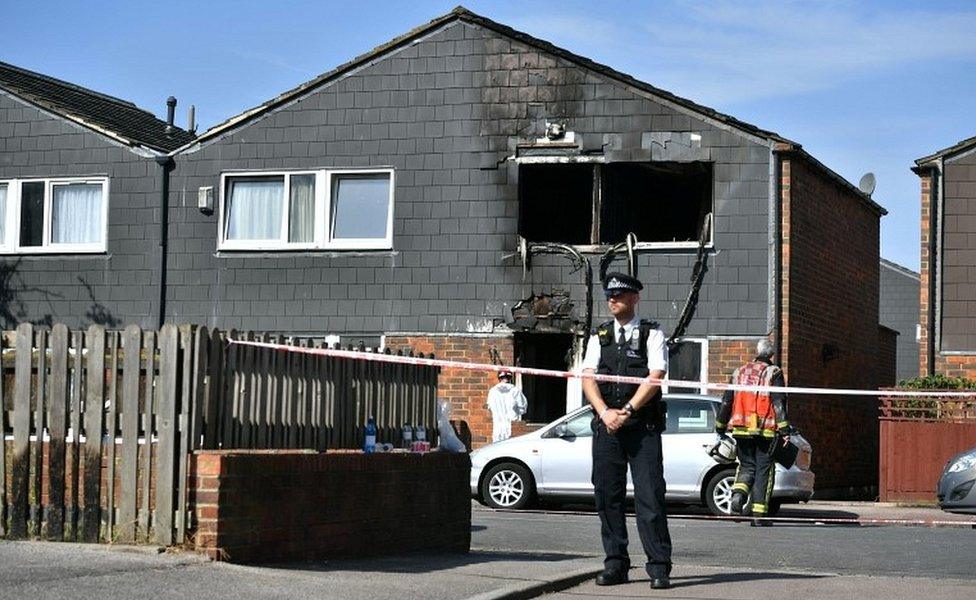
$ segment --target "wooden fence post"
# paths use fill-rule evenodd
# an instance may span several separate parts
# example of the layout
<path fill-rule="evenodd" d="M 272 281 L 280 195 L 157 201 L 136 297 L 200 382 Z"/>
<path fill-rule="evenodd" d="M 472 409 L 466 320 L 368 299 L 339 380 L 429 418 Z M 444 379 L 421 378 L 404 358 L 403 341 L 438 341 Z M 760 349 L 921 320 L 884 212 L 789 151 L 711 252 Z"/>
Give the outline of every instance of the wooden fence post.
<path fill-rule="evenodd" d="M 98 542 L 101 524 L 100 507 L 100 489 L 102 465 L 102 446 L 105 370 L 104 366 L 105 352 L 105 328 L 98 325 L 91 325 L 88 331 L 87 342 L 87 385 L 86 408 L 84 420 L 85 440 L 84 452 L 85 463 L 83 529 L 81 540 L 87 542 Z"/>
<path fill-rule="evenodd" d="M 157 381 L 158 404 L 156 425 L 158 442 L 157 453 L 155 512 L 154 530 L 156 543 L 164 546 L 173 544 L 173 517 L 176 449 L 177 425 L 177 396 L 179 392 L 177 381 L 177 370 L 179 363 L 179 343 L 177 326 L 167 323 L 160 329 L 158 340 L 160 352 L 160 375 Z M 146 445 L 150 445 L 152 437 L 150 430 L 146 432 Z"/>
<path fill-rule="evenodd" d="M 123 363 L 123 388 L 121 430 L 123 443 L 122 447 L 120 471 L 121 498 L 117 542 L 135 542 L 136 505 L 138 445 L 139 423 L 139 391 L 141 340 L 141 329 L 135 325 L 130 325 L 125 330 L 123 341 L 124 352 Z"/>
<path fill-rule="evenodd" d="M 31 425 L 30 405 L 33 340 L 33 329 L 31 324 L 25 323 L 18 326 L 16 345 L 13 424 L 14 438 L 12 472 L 10 523 L 8 536 L 12 539 L 22 539 L 27 537 L 27 521 L 29 482 L 29 441 Z"/>

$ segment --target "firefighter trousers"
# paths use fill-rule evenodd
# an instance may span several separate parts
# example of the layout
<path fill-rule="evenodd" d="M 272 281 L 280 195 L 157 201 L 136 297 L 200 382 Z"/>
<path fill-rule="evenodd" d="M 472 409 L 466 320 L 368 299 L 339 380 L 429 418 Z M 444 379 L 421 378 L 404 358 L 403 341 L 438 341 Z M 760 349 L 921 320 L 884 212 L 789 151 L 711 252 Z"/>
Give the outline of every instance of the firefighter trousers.
<path fill-rule="evenodd" d="M 602 543 L 605 551 L 605 568 L 609 570 L 627 570 L 631 566 L 627 549 L 628 541 L 625 512 L 626 500 L 627 467 L 630 466 L 634 488 L 637 528 L 647 560 L 645 567 L 649 576 L 656 578 L 670 575 L 672 546 L 667 520 L 661 432 L 659 427 L 643 422 L 621 428 L 614 434 L 609 434 L 602 421 L 594 424 L 592 479 L 594 487 L 596 506 L 600 518 Z"/>
<path fill-rule="evenodd" d="M 742 436 L 736 438 L 737 454 L 739 463 L 732 492 L 738 491 L 751 496 L 749 507 L 743 513 L 761 517 L 768 513 L 775 479 L 775 465 L 772 457 L 776 439 L 757 436 Z"/>

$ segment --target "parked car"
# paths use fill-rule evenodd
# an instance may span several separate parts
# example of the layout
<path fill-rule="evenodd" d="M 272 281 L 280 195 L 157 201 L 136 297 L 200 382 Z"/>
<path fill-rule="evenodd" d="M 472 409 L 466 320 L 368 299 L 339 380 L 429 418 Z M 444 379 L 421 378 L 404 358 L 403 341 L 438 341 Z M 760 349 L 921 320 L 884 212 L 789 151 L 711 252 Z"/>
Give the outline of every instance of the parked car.
<path fill-rule="evenodd" d="M 591 470 L 592 410 L 586 405 L 531 433 L 488 445 L 473 452 L 470 484 L 473 497 L 486 505 L 496 508 L 518 509 L 527 507 L 538 498 L 558 500 L 592 498 Z M 671 394 L 664 397 L 667 405 L 667 426 L 663 438 L 665 477 L 667 484 L 666 498 L 670 503 L 704 505 L 715 515 L 729 515 L 736 464 L 718 464 L 706 451 L 717 439 L 714 430 L 715 416 L 721 400 L 711 396 L 684 394 Z M 808 442 L 798 435 L 791 438 L 800 449 L 796 465 L 787 470 L 778 465 L 770 514 L 775 514 L 781 503 L 807 502 L 813 494 L 815 475 L 810 469 L 811 448 Z M 632 498 L 633 488 L 628 472 L 628 495 Z"/>
<path fill-rule="evenodd" d="M 976 447 L 959 454 L 948 461 L 939 480 L 937 488 L 937 497 L 940 507 L 945 511 L 957 513 L 976 514 L 976 491 L 973 486 L 976 481 Z"/>

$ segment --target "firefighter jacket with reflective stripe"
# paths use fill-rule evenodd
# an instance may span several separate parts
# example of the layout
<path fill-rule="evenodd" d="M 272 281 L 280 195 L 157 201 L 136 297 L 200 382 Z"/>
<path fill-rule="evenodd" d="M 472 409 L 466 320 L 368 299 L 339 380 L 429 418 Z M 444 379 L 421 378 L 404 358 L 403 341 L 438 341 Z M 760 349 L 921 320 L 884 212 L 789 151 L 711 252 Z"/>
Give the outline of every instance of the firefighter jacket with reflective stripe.
<path fill-rule="evenodd" d="M 650 331 L 658 327 L 658 323 L 642 319 L 638 329 L 634 329 L 631 339 L 622 344 L 616 339 L 615 321 L 610 321 L 600 324 L 596 331 L 600 344 L 601 353 L 596 372 L 600 374 L 645 377 L 649 376 L 647 349 L 647 341 Z M 601 396 L 608 407 L 620 409 L 632 398 L 640 385 L 634 384 L 602 382 L 597 383 Z M 659 388 L 657 393 L 633 415 L 632 420 L 650 421 L 659 418 L 661 392 Z"/>
<path fill-rule="evenodd" d="M 789 427 L 786 408 L 786 395 L 778 392 L 733 391 L 728 389 L 723 396 L 723 401 L 716 419 L 716 429 L 722 431 L 731 427 L 733 436 L 753 436 L 774 437 L 777 431 Z M 742 385 L 785 386 L 782 369 L 760 359 L 737 368 L 731 379 L 732 383 Z"/>

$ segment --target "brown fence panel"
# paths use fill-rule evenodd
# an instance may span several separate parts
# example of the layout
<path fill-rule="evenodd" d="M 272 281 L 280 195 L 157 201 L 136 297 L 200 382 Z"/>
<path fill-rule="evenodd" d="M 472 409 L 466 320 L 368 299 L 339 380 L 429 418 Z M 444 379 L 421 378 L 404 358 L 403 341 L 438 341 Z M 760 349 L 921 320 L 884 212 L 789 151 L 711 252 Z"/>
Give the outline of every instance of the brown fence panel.
<path fill-rule="evenodd" d="M 947 462 L 952 456 L 976 446 L 976 399 L 901 398 L 882 398 L 880 425 L 879 488 L 881 501 L 935 501 L 937 483 Z"/>

